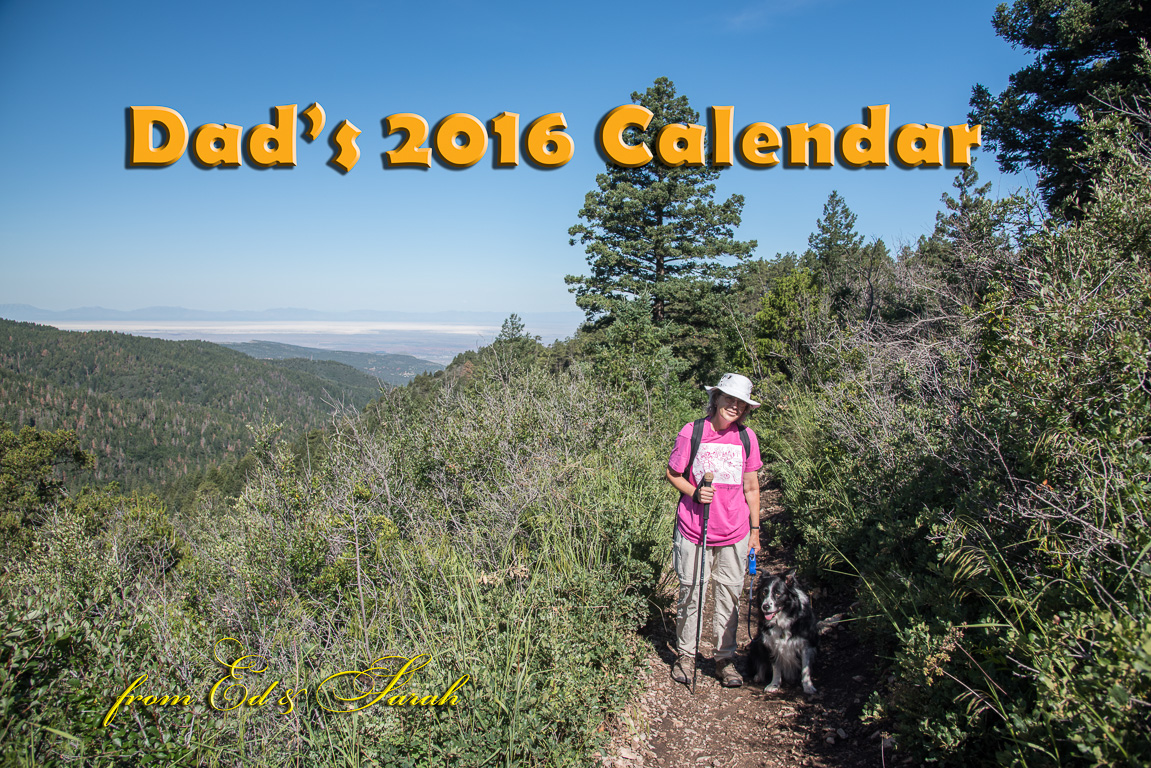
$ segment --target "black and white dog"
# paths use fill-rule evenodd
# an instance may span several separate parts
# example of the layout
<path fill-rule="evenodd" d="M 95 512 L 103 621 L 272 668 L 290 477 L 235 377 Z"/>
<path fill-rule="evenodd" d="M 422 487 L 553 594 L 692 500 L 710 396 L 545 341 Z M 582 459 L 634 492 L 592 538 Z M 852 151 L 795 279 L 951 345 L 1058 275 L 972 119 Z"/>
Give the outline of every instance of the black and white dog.
<path fill-rule="evenodd" d="M 765 691 L 779 690 L 781 678 L 800 679 L 805 694 L 812 695 L 817 692 L 811 680 L 811 664 L 815 656 L 820 631 L 808 595 L 796 585 L 794 570 L 785 575 L 761 580 L 756 597 L 761 613 L 758 632 L 751 642 L 749 653 L 755 684 L 765 683 L 768 666 L 772 668 L 772 678 Z"/>

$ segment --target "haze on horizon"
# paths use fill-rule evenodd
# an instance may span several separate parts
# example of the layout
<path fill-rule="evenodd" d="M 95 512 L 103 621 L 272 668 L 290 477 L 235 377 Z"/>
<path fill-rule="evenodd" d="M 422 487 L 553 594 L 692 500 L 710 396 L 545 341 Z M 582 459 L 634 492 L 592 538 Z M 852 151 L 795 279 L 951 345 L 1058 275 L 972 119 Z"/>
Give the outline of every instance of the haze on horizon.
<path fill-rule="evenodd" d="M 132 312 L 121 312 L 95 307 L 56 311 L 22 305 L 0 305 L 0 318 L 49 325 L 63 331 L 109 331 L 170 340 L 200 340 L 222 343 L 269 341 L 316 349 L 410 355 L 445 365 L 459 353 L 491 343 L 499 333 L 504 320 L 513 313 L 376 313 L 366 312 L 322 313 L 301 309 L 268 311 L 282 319 L 227 318 L 227 312 L 213 313 L 178 307 L 146 308 Z M 520 316 L 527 332 L 547 343 L 572 336 L 584 316 L 578 310 L 559 313 L 528 313 Z M 399 315 L 405 319 L 370 319 L 370 315 Z M 342 315 L 366 314 L 368 318 L 338 319 Z M 262 314 L 239 312 L 242 316 Z"/>

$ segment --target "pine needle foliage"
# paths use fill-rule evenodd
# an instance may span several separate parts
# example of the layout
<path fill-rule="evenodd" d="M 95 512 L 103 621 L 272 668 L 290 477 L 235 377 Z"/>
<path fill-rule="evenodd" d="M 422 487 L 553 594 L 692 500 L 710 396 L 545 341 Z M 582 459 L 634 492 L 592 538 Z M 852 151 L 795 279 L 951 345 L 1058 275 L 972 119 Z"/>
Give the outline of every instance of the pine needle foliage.
<path fill-rule="evenodd" d="M 622 304 L 648 293 L 653 321 L 658 325 L 690 314 L 693 308 L 685 298 L 695 281 L 719 282 L 727 275 L 723 257 L 742 259 L 750 255 L 757 243 L 734 239 L 735 228 L 739 225 L 744 199 L 736 194 L 721 202 L 715 201 L 715 183 L 722 169 L 710 165 L 669 167 L 656 160 L 635 169 L 610 164 L 596 179 L 596 188 L 588 193 L 578 216 L 583 222 L 570 228 L 571 244 L 585 244 L 591 274 L 564 278 L 590 322 L 603 326 L 617 319 Z M 699 124 L 699 115 L 669 79 L 661 76 L 644 93 L 632 92 L 631 99 L 654 113 L 646 131 L 625 130 L 625 141 L 653 146 L 660 129 L 675 123 Z"/>

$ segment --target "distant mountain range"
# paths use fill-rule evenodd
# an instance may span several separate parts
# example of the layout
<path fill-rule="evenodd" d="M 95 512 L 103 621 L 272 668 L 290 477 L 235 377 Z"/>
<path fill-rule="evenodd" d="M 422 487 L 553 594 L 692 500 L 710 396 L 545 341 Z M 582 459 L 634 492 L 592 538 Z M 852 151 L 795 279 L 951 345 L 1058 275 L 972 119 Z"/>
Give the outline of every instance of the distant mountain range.
<path fill-rule="evenodd" d="M 420 373 L 442 370 L 444 366 L 408 355 L 382 354 L 328 350 L 264 341 L 225 343 L 221 345 L 258 359 L 273 360 L 300 359 L 312 361 L 333 361 L 345 364 L 393 385 L 402 385 Z"/>
<path fill-rule="evenodd" d="M 128 311 L 91 307 L 62 310 L 47 310 L 24 304 L 0 304 L 0 318 L 53 325 L 60 329 L 78 331 L 105 330 L 171 340 L 202 340 L 225 344 L 264 341 L 323 350 L 405 355 L 445 365 L 461 353 L 494 341 L 507 313 L 451 311 L 422 313 L 363 310 L 328 312 L 296 308 L 281 308 L 256 311 L 211 311 L 173 307 L 151 307 Z M 528 333 L 539 336 L 544 343 L 570 337 L 585 317 L 580 311 L 520 313 Z"/>
<path fill-rule="evenodd" d="M 234 310 L 218 311 L 159 306 L 130 310 L 116 310 L 99 307 L 85 307 L 62 310 L 48 310 L 25 304 L 0 304 L 0 317 L 12 320 L 31 322 L 49 322 L 53 320 L 106 320 L 179 321 L 186 320 L 209 321 L 290 321 L 303 320 L 326 321 L 443 322 L 499 326 L 509 313 L 477 311 L 406 312 L 367 310 L 332 312 L 298 308 L 274 308 L 263 310 Z M 545 335 L 532 326 L 569 326 L 568 334 L 585 318 L 580 311 L 520 313 L 530 332 Z"/>

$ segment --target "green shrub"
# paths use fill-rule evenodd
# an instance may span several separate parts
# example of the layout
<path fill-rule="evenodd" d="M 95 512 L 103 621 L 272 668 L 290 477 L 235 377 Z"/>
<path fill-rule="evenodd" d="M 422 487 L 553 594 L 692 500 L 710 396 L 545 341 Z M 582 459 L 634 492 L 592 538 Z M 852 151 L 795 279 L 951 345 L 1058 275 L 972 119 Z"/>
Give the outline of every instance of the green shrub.
<path fill-rule="evenodd" d="M 1151 165 L 1119 131 L 1097 135 L 1093 160 L 1102 164 L 1093 202 L 1074 225 L 1047 220 L 1016 233 L 1017 253 L 977 253 L 979 266 L 990 276 L 979 307 L 829 332 L 820 347 L 840 367 L 819 390 L 782 389 L 765 444 L 800 536 L 797 557 L 825 574 L 857 577 L 861 588 L 861 612 L 890 664 L 890 682 L 869 704 L 870 715 L 898 734 L 899 749 L 916 762 L 952 765 L 1130 765 L 1151 763 L 1151 648 L 1145 618 L 1151 603 L 1151 529 L 1147 515 L 1151 478 Z M 965 259 L 962 242 L 952 256 Z"/>
<path fill-rule="evenodd" d="M 304 464 L 268 430 L 259 430 L 249 482 L 234 502 L 212 494 L 174 516 L 155 499 L 89 492 L 63 506 L 40 511 L 27 557 L 7 565 L 2 588 L 6 613 L 0 689 L 8 759 L 13 766 L 88 760 L 95 764 L 281 765 L 285 763 L 421 765 L 584 765 L 603 736 L 597 726 L 631 697 L 643 644 L 635 632 L 648 618 L 648 596 L 666 557 L 670 526 L 668 495 L 660 472 L 666 440 L 627 399 L 575 374 L 479 367 L 468 385 L 413 399 L 394 390 L 368 412 L 332 424 L 324 450 Z M 453 708 L 375 706 L 355 714 L 324 711 L 315 699 L 318 682 L 337 672 L 365 669 L 382 656 L 430 654 L 433 661 L 410 684 L 415 692 L 441 694 L 463 675 L 470 676 Z M 308 688 L 293 712 L 282 714 L 283 706 L 241 706 L 225 713 L 208 707 L 208 689 L 229 671 L 225 664 L 244 653 L 266 660 L 265 673 L 244 672 L 242 684 L 260 691 L 278 679 L 279 690 Z M 131 681 L 146 672 L 148 693 L 192 693 L 192 705 L 167 708 L 132 703 L 105 728 L 99 722 Z"/>

